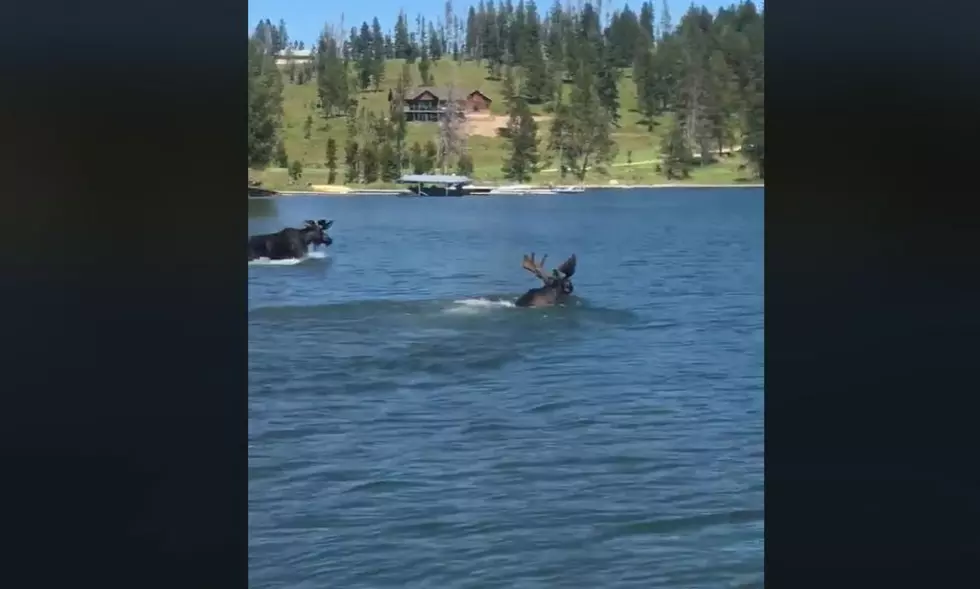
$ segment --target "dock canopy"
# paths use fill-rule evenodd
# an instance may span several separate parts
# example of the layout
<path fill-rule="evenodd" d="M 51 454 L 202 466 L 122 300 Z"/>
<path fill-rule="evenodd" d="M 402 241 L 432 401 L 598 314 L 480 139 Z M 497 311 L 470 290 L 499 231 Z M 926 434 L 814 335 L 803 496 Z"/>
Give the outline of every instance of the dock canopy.
<path fill-rule="evenodd" d="M 419 174 L 411 174 L 409 175 L 404 175 L 397 181 L 400 183 L 417 184 L 440 185 L 467 184 L 471 182 L 468 177 L 456 175 L 441 175 Z"/>

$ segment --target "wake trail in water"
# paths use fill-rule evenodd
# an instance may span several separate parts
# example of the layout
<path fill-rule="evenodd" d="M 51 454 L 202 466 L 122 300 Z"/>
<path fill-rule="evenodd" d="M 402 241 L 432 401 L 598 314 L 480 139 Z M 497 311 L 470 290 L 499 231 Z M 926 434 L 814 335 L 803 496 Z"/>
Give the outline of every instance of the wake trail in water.
<path fill-rule="evenodd" d="M 445 310 L 446 313 L 455 314 L 463 314 L 472 315 L 489 312 L 495 309 L 508 308 L 515 308 L 513 301 L 501 299 L 477 298 L 467 298 L 453 301 L 453 306 Z"/>
<path fill-rule="evenodd" d="M 294 266 L 312 260 L 324 260 L 330 257 L 328 253 L 324 251 L 312 251 L 302 258 L 295 258 L 274 260 L 267 258 L 258 258 L 248 262 L 248 266 Z"/>

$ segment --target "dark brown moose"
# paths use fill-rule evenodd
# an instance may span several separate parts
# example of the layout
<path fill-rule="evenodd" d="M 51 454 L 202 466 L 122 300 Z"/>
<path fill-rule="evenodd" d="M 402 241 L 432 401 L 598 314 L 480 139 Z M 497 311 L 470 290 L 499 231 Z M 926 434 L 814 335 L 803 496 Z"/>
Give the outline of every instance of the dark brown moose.
<path fill-rule="evenodd" d="M 543 282 L 543 286 L 535 288 L 529 290 L 515 301 L 515 305 L 519 307 L 539 307 L 559 305 L 563 304 L 574 291 L 574 287 L 570 279 L 575 273 L 577 260 L 574 253 L 557 268 L 548 273 L 545 268 L 546 254 L 539 261 L 535 261 L 533 252 L 530 256 L 524 255 L 521 266 Z"/>
<path fill-rule="evenodd" d="M 334 240 L 325 232 L 335 222 L 322 219 L 318 221 L 307 220 L 302 228 L 298 229 L 289 227 L 275 233 L 251 236 L 248 240 L 248 262 L 260 258 L 267 258 L 272 260 L 293 259 L 300 259 L 307 255 L 310 245 L 329 247 Z"/>

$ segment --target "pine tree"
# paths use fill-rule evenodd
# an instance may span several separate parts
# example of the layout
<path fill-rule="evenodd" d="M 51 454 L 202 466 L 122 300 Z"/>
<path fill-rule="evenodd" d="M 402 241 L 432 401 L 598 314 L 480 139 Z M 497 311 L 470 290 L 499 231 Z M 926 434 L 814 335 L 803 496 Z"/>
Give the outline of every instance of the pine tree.
<path fill-rule="evenodd" d="M 328 170 L 328 184 L 335 184 L 336 180 L 337 161 L 336 157 L 337 146 L 334 137 L 329 137 L 326 146 L 326 167 Z"/>
<path fill-rule="evenodd" d="M 509 112 L 512 107 L 512 103 L 517 93 L 513 69 L 509 66 L 505 66 L 503 72 L 504 73 L 502 82 L 501 97 L 502 102 Z"/>
<path fill-rule="evenodd" d="M 497 32 L 499 59 L 501 65 L 509 62 L 513 52 L 511 45 L 511 40 L 509 34 L 509 22 L 510 16 L 513 12 L 513 7 L 510 0 L 505 0 L 499 3 L 496 16 L 495 28 Z"/>
<path fill-rule="evenodd" d="M 345 149 L 345 183 L 350 184 L 358 182 L 360 174 L 359 166 L 360 162 L 359 147 L 356 141 L 349 139 L 346 144 Z"/>
<path fill-rule="evenodd" d="M 409 86 L 411 85 L 410 70 L 408 64 L 403 64 L 402 70 L 392 95 L 389 114 L 395 143 L 395 153 L 397 158 L 399 173 L 401 169 L 401 162 L 405 154 L 405 141 L 407 133 L 407 120 L 404 112 L 405 100 L 405 95 Z"/>
<path fill-rule="evenodd" d="M 563 62 L 565 58 L 564 43 L 564 30 L 565 14 L 563 11 L 559 0 L 555 0 L 549 12 L 547 38 L 545 46 L 547 58 L 553 72 L 560 74 L 563 70 Z"/>
<path fill-rule="evenodd" d="M 672 34 L 673 30 L 671 17 L 667 0 L 662 0 L 661 10 L 660 12 L 661 18 L 659 27 L 657 40 L 662 40 L 666 37 Z"/>
<path fill-rule="evenodd" d="M 480 40 L 480 34 L 481 28 L 478 19 L 478 14 L 475 8 L 471 5 L 468 10 L 466 21 L 465 46 L 466 50 L 466 54 L 469 59 L 477 60 L 482 59 Z M 480 14 L 482 14 L 484 8 L 481 0 L 480 7 Z"/>
<path fill-rule="evenodd" d="M 655 26 L 654 22 L 655 18 L 654 11 L 652 3 L 648 1 L 644 1 L 641 6 L 641 10 L 638 20 L 639 27 L 652 46 L 652 41 L 655 40 Z"/>
<path fill-rule="evenodd" d="M 399 162 L 399 158 L 390 142 L 386 142 L 381 145 L 379 153 L 380 176 L 382 181 L 387 182 L 394 182 L 400 177 Z"/>
<path fill-rule="evenodd" d="M 679 83 L 684 76 L 683 67 L 683 48 L 678 38 L 672 35 L 667 35 L 657 46 L 654 55 L 651 77 L 647 83 L 657 102 L 659 111 L 664 111 L 676 106 Z"/>
<path fill-rule="evenodd" d="M 428 52 L 424 47 L 422 50 L 420 59 L 418 63 L 418 67 L 420 79 L 420 86 L 431 86 L 433 81 L 431 77 L 430 66 L 431 68 L 431 62 L 429 61 Z"/>
<path fill-rule="evenodd" d="M 359 85 L 358 89 L 362 91 L 368 89 L 376 68 L 376 63 L 372 52 L 373 42 L 371 31 L 367 23 L 365 21 L 361 26 L 359 35 L 354 42 L 356 43 L 358 80 Z"/>
<path fill-rule="evenodd" d="M 276 46 L 273 52 L 278 53 L 284 51 L 288 47 L 289 39 L 287 32 L 285 21 L 280 19 L 277 31 L 276 40 Z"/>
<path fill-rule="evenodd" d="M 595 77 L 584 62 L 576 73 L 568 105 L 560 105 L 553 123 L 551 142 L 554 147 L 559 147 L 562 153 L 563 165 L 567 166 L 580 180 L 584 180 L 590 167 L 608 163 L 615 155 L 615 144 L 611 138 L 612 119 L 600 102 L 596 87 Z"/>
<path fill-rule="evenodd" d="M 411 45 L 408 28 L 407 18 L 404 12 L 400 11 L 395 25 L 394 46 L 395 57 L 401 59 L 410 59 L 412 55 Z"/>
<path fill-rule="evenodd" d="M 317 91 L 324 117 L 329 118 L 338 112 L 343 112 L 346 108 L 349 100 L 348 73 L 346 64 L 341 58 L 339 49 L 335 39 L 325 32 L 319 39 L 316 60 Z"/>
<path fill-rule="evenodd" d="M 251 39 L 255 42 L 259 51 L 267 53 L 272 53 L 271 32 L 267 24 L 268 22 L 268 18 L 264 21 L 260 20 L 253 32 Z"/>
<path fill-rule="evenodd" d="M 657 88 L 658 81 L 656 69 L 655 54 L 650 50 L 645 50 L 637 57 L 634 68 L 634 80 L 636 85 L 638 109 L 645 119 L 649 131 L 652 131 L 655 123 L 655 117 L 659 110 Z"/>
<path fill-rule="evenodd" d="M 379 91 L 385 76 L 385 39 L 379 22 L 377 16 L 372 20 L 371 33 L 371 55 L 372 59 L 371 72 L 371 78 L 375 92 Z"/>
<path fill-rule="evenodd" d="M 481 54 L 483 58 L 487 60 L 487 64 L 488 74 L 490 78 L 495 79 L 499 78 L 499 69 L 502 64 L 503 54 L 496 7 L 493 0 L 488 0 L 482 21 L 481 37 L 482 43 Z"/>
<path fill-rule="evenodd" d="M 604 108 L 609 119 L 612 125 L 619 126 L 619 122 L 620 116 L 619 112 L 620 108 L 618 84 L 619 82 L 619 70 L 610 63 L 608 58 L 603 58 L 604 63 L 597 72 L 597 93 L 600 105 Z"/>
<path fill-rule="evenodd" d="M 607 60 L 614 68 L 625 68 L 631 65 L 638 45 L 646 43 L 646 35 L 641 27 L 636 14 L 626 5 L 621 12 L 614 13 L 611 21 L 605 32 L 605 46 L 607 54 Z"/>
<path fill-rule="evenodd" d="M 440 36 L 435 29 L 434 25 L 430 21 L 427 35 L 428 43 L 428 52 L 433 61 L 437 61 L 442 57 L 443 51 L 443 45 Z"/>
<path fill-rule="evenodd" d="M 737 88 L 734 75 L 729 68 L 723 54 L 720 50 L 715 50 L 708 61 L 707 84 L 707 100 L 706 115 L 710 133 L 714 140 L 716 148 L 720 154 L 735 141 L 732 132 L 732 119 L 736 111 L 735 94 Z"/>
<path fill-rule="evenodd" d="M 756 57 L 752 66 L 753 81 L 746 90 L 746 106 L 743 125 L 742 152 L 752 165 L 758 178 L 764 179 L 764 163 L 765 147 L 764 116 L 765 112 L 764 95 L 764 58 L 761 51 Z"/>
<path fill-rule="evenodd" d="M 378 115 L 373 111 L 368 111 L 366 117 L 366 127 L 372 136 L 372 142 L 375 146 L 379 146 L 384 143 L 388 142 L 393 136 L 393 130 L 390 123 L 390 118 Z"/>
<path fill-rule="evenodd" d="M 377 149 L 372 143 L 366 143 L 360 151 L 363 178 L 364 184 L 369 184 L 377 182 L 379 176 L 378 153 Z"/>
<path fill-rule="evenodd" d="M 521 57 L 519 62 L 522 64 L 525 83 L 525 90 L 528 102 L 532 104 L 539 104 L 551 98 L 554 92 L 552 85 L 552 78 L 549 73 L 542 49 L 542 38 L 539 20 L 534 2 L 530 0 L 528 4 L 524 6 L 524 25 L 519 44 Z"/>
<path fill-rule="evenodd" d="M 506 178 L 519 182 L 529 181 L 536 171 L 539 158 L 537 134 L 537 124 L 534 120 L 526 99 L 521 93 L 512 99 L 508 127 L 507 140 L 509 144 L 509 153 L 505 158 L 502 170 Z"/>
<path fill-rule="evenodd" d="M 283 112 L 282 101 L 282 78 L 275 66 L 274 59 L 258 38 L 249 39 L 248 66 L 248 168 L 263 168 L 273 160 L 276 153 L 277 146 L 281 144 L 281 129 Z M 265 29 L 260 29 L 257 34 L 266 35 Z"/>
<path fill-rule="evenodd" d="M 693 159 L 684 130 L 679 121 L 673 120 L 661 143 L 661 151 L 663 158 L 662 168 L 666 177 L 670 179 L 677 178 L 681 179 L 688 178 L 690 174 L 691 163 Z"/>
<path fill-rule="evenodd" d="M 355 141 L 360 136 L 361 126 L 361 121 L 357 114 L 357 104 L 353 102 L 348 104 L 345 115 L 346 121 L 346 136 L 349 141 Z"/>
<path fill-rule="evenodd" d="M 710 15 L 692 6 L 682 19 L 677 31 L 679 40 L 682 44 L 682 76 L 679 81 L 674 105 L 679 124 L 683 128 L 688 146 L 697 150 L 702 165 L 709 163 L 711 156 L 710 144 L 713 132 L 709 111 L 712 91 L 707 64 L 708 40 L 706 36 L 706 25 L 710 26 Z"/>

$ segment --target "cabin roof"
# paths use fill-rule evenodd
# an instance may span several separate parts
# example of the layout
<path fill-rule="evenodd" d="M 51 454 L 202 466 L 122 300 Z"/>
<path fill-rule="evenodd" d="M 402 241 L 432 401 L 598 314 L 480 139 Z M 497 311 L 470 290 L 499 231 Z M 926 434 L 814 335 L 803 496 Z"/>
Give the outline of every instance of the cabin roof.
<path fill-rule="evenodd" d="M 449 93 L 449 89 L 442 87 L 415 87 L 407 90 L 405 96 L 405 100 L 412 101 L 417 99 L 423 94 L 427 92 L 442 101 L 447 100 Z M 455 92 L 457 99 L 461 99 L 464 95 L 457 89 Z"/>
<path fill-rule="evenodd" d="M 474 89 L 467 94 L 467 98 L 473 94 L 479 94 L 485 99 L 489 102 L 492 102 L 492 99 L 479 89 Z"/>
<path fill-rule="evenodd" d="M 428 92 L 441 101 L 448 100 L 450 93 L 450 88 L 446 87 L 417 87 L 408 89 L 405 94 L 405 101 L 415 101 L 424 93 Z M 478 89 L 465 90 L 457 86 L 452 92 L 456 100 L 463 100 L 476 93 L 484 97 L 487 101 L 492 102 L 490 98 L 484 93 Z"/>
<path fill-rule="evenodd" d="M 469 183 L 470 179 L 466 176 L 452 175 L 411 174 L 400 177 L 398 182 L 403 183 L 415 184 L 419 183 L 424 184 L 452 184 Z"/>

